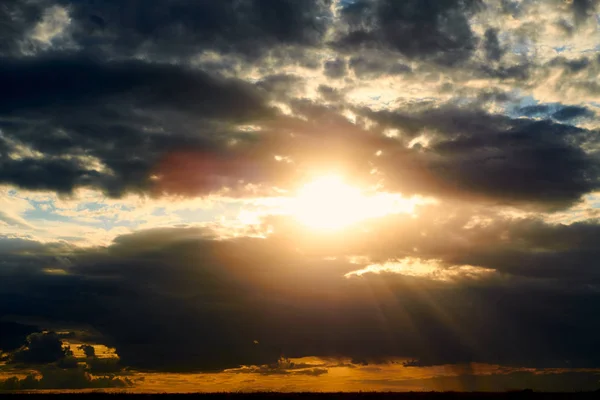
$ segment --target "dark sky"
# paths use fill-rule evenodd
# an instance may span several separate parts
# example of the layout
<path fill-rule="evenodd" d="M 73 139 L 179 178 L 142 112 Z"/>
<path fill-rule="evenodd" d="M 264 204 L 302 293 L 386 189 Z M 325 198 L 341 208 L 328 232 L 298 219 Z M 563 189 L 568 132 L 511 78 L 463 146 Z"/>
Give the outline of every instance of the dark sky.
<path fill-rule="evenodd" d="M 5 368 L 63 368 L 68 360 L 60 345 L 90 344 L 115 350 L 122 368 L 149 374 L 185 372 L 289 377 L 311 383 L 309 389 L 322 389 L 334 368 L 357 369 L 356 388 L 503 389 L 526 386 L 560 390 L 598 387 L 600 363 L 600 170 L 599 1 L 593 0 L 3 0 L 0 6 L 0 348 Z M 290 364 L 280 358 L 328 360 L 319 364 Z M 403 381 L 390 381 L 396 368 L 413 371 Z M 104 368 L 87 360 L 88 373 Z M 448 376 L 435 372 L 441 365 L 453 372 Z M 42 385 L 55 385 L 47 372 Z"/>

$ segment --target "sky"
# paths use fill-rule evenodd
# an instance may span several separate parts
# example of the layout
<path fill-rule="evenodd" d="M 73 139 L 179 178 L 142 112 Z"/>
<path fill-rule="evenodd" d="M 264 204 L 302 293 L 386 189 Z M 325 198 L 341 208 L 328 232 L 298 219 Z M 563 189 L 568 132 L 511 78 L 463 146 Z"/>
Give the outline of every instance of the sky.
<path fill-rule="evenodd" d="M 145 391 L 510 390 L 591 390 L 600 388 L 600 221 L 600 36 L 599 0 L 2 0 L 0 12 L 0 389 L 91 389 Z"/>

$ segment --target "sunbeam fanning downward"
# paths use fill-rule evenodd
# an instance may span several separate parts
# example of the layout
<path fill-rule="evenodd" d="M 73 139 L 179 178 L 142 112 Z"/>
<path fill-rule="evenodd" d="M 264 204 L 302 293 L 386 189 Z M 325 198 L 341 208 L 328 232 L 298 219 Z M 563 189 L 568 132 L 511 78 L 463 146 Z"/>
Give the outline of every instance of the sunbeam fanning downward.
<path fill-rule="evenodd" d="M 367 195 L 360 189 L 347 184 L 337 175 L 326 175 L 304 185 L 299 191 L 293 202 L 291 213 L 299 222 L 313 229 L 325 231 L 330 230 L 337 230 L 347 227 L 360 221 L 399 212 L 411 212 L 414 204 L 398 196 L 384 193 Z"/>

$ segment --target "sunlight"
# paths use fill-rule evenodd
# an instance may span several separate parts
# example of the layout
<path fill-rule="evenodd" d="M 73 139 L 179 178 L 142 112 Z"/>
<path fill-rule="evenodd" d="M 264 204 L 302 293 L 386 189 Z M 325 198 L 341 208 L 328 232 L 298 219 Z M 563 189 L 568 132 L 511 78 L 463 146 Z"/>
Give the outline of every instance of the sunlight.
<path fill-rule="evenodd" d="M 478 279 L 494 273 L 494 270 L 470 265 L 451 265 L 445 266 L 441 260 L 435 259 L 423 259 L 412 257 L 408 257 L 398 260 L 390 260 L 386 262 L 377 264 L 371 264 L 359 270 L 353 271 L 345 274 L 345 278 L 358 277 L 367 274 L 394 273 L 406 276 L 417 277 L 423 277 L 437 281 L 449 281 L 461 279 Z"/>
<path fill-rule="evenodd" d="M 337 175 L 326 175 L 304 185 L 293 200 L 290 212 L 299 222 L 313 229 L 324 231 L 342 229 L 363 220 L 379 217 L 396 212 L 409 212 L 413 209 L 409 202 L 403 202 L 395 196 L 386 195 L 382 193 L 369 196 L 365 194 L 359 188 L 348 185 Z"/>

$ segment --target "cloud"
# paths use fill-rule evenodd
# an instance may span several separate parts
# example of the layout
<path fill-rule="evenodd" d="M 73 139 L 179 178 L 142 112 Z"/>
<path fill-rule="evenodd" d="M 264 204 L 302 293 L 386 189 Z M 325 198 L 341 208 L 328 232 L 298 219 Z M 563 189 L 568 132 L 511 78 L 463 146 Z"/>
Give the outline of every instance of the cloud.
<path fill-rule="evenodd" d="M 273 47 L 287 45 L 307 46 L 317 44 L 325 34 L 327 18 L 331 13 L 328 0 L 309 0 L 304 2 L 263 0 L 245 0 L 241 2 L 226 0 L 216 3 L 208 1 L 150 1 L 142 12 L 133 4 L 123 7 L 118 1 L 110 1 L 99 4 L 88 1 L 72 1 L 67 0 L 59 2 L 71 10 L 73 40 L 81 46 L 101 52 L 107 48 L 120 55 L 139 54 L 162 57 L 190 57 L 204 50 L 238 53 L 253 58 Z M 235 31 L 229 28 L 236 25 Z"/>
<path fill-rule="evenodd" d="M 575 20 L 578 24 L 585 22 L 589 18 L 594 15 L 594 13 L 598 6 L 598 0 L 573 0 L 571 3 L 571 7 L 574 14 Z"/>
<path fill-rule="evenodd" d="M 491 198 L 501 202 L 536 204 L 548 207 L 563 207 L 572 204 L 598 187 L 598 160 L 594 152 L 587 152 L 582 149 L 583 143 L 595 143 L 594 131 L 546 120 L 518 119 L 450 106 L 410 113 L 385 111 L 364 113 L 369 117 L 384 126 L 399 129 L 405 142 L 421 137 L 428 143 L 407 148 L 397 146 L 391 147 L 387 157 L 379 157 L 374 164 L 392 184 L 398 184 L 402 189 L 424 193 L 436 193 L 442 196 L 463 197 L 475 196 Z M 524 109 L 523 113 L 544 112 L 543 107 Z M 562 119 L 571 112 L 568 108 L 562 116 L 560 111 L 556 111 Z"/>
<path fill-rule="evenodd" d="M 345 60 L 339 59 L 334 60 L 325 62 L 324 67 L 324 73 L 327 77 L 336 79 L 343 77 L 346 73 L 346 64 Z"/>
<path fill-rule="evenodd" d="M 52 332 L 33 333 L 28 336 L 26 345 L 11 354 L 10 361 L 16 363 L 39 364 L 46 364 L 56 362 L 65 358 L 68 354 L 68 350 L 63 347 L 62 341 L 56 333 Z"/>
<path fill-rule="evenodd" d="M 91 358 L 95 357 L 95 349 L 93 346 L 85 344 L 78 346 L 78 349 L 82 350 L 84 353 L 86 357 Z"/>
<path fill-rule="evenodd" d="M 427 1 L 406 1 L 401 3 L 385 0 L 363 1 L 349 2 L 341 11 L 342 18 L 347 26 L 347 33 L 339 38 L 336 44 L 339 48 L 349 51 L 364 47 L 378 47 L 391 49 L 409 58 L 427 59 L 449 65 L 468 59 L 475 48 L 477 41 L 469 22 L 469 17 L 482 5 L 480 1 L 460 0 L 443 2 Z"/>
<path fill-rule="evenodd" d="M 410 73 L 412 70 L 410 66 L 389 58 L 379 52 L 374 54 L 356 56 L 352 57 L 349 62 L 349 66 L 353 71 L 357 78 L 364 79 L 378 78 L 382 76 L 390 76 Z"/>
<path fill-rule="evenodd" d="M 595 115 L 591 111 L 584 107 L 571 106 L 567 106 L 560 109 L 553 114 L 552 117 L 560 121 L 565 121 L 581 117 L 589 117 Z"/>
<path fill-rule="evenodd" d="M 486 58 L 491 61 L 499 61 L 503 55 L 504 51 L 501 47 L 498 38 L 498 34 L 496 30 L 490 28 L 490 29 L 486 30 L 485 35 L 484 46 L 485 50 Z"/>
<path fill-rule="evenodd" d="M 336 1 L 320 0 L 184 0 L 135 2 L 47 0 L 25 1 L 5 0 L 0 7 L 0 182 L 4 188 L 0 219 L 6 232 L 0 239 L 0 315 L 73 323 L 99 331 L 95 342 L 116 348 L 120 361 L 88 358 L 89 373 L 115 373 L 123 367 L 162 371 L 216 371 L 254 366 L 256 373 L 319 376 L 331 367 L 279 365 L 280 357 L 320 356 L 378 363 L 405 357 L 420 366 L 480 362 L 539 367 L 599 367 L 600 358 L 588 350 L 598 347 L 599 323 L 591 317 L 599 300 L 597 195 L 600 174 L 597 114 L 600 60 L 595 53 L 597 1 L 379 0 Z M 335 172 L 364 190 L 433 197 L 431 204 L 415 206 L 413 213 L 364 220 L 335 235 L 310 231 L 268 206 L 291 196 L 308 178 Z M 25 363 L 61 361 L 63 366 L 75 366 L 58 339 L 31 327 L 1 322 L 0 347 Z M 74 368 L 64 383 L 12 380 L 14 385 L 92 387 L 91 378 Z M 261 208 L 256 220 L 232 230 L 228 217 Z M 495 377 L 489 387 L 506 387 L 513 378 Z M 468 383 L 473 374 L 461 371 Z"/>
<path fill-rule="evenodd" d="M 4 56 L 0 70 L 0 82 L 7 92 L 0 102 L 1 182 L 26 189 L 70 195 L 79 188 L 90 188 L 116 198 L 129 194 L 157 196 L 168 194 L 195 196 L 227 192 L 231 196 L 249 195 L 251 186 L 263 195 L 274 187 L 288 189 L 307 168 L 335 165 L 364 180 L 384 178 L 387 187 L 416 193 L 550 207 L 567 207 L 597 187 L 597 162 L 595 153 L 582 149 L 594 145 L 594 131 L 571 125 L 581 119 L 592 120 L 594 115 L 588 106 L 556 105 L 546 120 L 515 118 L 484 108 L 482 88 L 473 87 L 472 73 L 486 82 L 503 81 L 534 90 L 557 69 L 574 79 L 552 80 L 557 93 L 566 84 L 576 91 L 591 90 L 597 62 L 589 58 L 573 59 L 562 56 L 541 60 L 513 57 L 515 31 L 503 36 L 504 25 L 484 27 L 479 19 L 494 8 L 479 1 L 419 2 L 358 1 L 343 5 L 333 22 L 327 1 L 281 2 L 267 11 L 259 0 L 243 2 L 236 9 L 230 1 L 219 4 L 178 2 L 152 3 L 143 13 L 125 12 L 119 18 L 112 3 L 94 6 L 89 2 L 59 3 L 69 11 L 69 36 L 87 51 L 51 50 L 28 57 Z M 399 102 L 380 109 L 355 108 L 346 94 L 371 79 L 415 81 L 417 91 L 434 81 L 436 96 L 449 96 L 455 87 L 470 88 L 475 94 L 467 107 L 456 106 L 464 99 Z M 324 66 L 320 78 L 342 78 L 326 92 L 321 80 L 303 77 L 307 52 L 325 50 L 323 26 L 328 36 L 350 46 L 344 54 L 329 48 L 336 55 L 316 64 Z M 202 43 L 204 51 L 196 61 L 163 58 L 170 50 L 182 54 Z M 343 117 L 349 109 L 382 129 L 374 130 Z M 235 33 L 222 27 L 233 21 L 243 22 L 239 32 L 249 29 L 258 36 Z M 389 140 L 384 129 L 399 129 L 402 140 Z M 419 136 L 428 137 L 430 147 L 409 145 Z M 256 68 L 247 63 L 248 51 L 256 51 Z M 306 97 L 312 90 L 333 104 Z M 521 106 L 524 116 L 547 116 Z M 269 54 L 260 45 L 245 45 L 247 40 L 263 41 Z M 374 41 L 380 45 L 362 49 L 362 41 Z M 118 46 L 129 47 L 130 56 L 122 56 Z M 224 78 L 230 66 L 238 77 Z M 194 25 L 208 17 L 213 25 Z M 148 55 L 131 57 L 134 48 Z M 287 59 L 297 49 L 299 60 Z M 372 155 L 382 149 L 383 155 L 377 159 Z M 410 33 L 412 40 L 400 39 Z M 372 170 L 382 174 L 369 177 Z"/>
<path fill-rule="evenodd" d="M 556 120 L 563 122 L 579 118 L 593 118 L 595 114 L 591 110 L 586 107 L 576 106 L 565 106 L 558 104 L 538 104 L 536 105 L 526 106 L 519 109 L 518 112 L 529 117 L 551 117 Z"/>
<path fill-rule="evenodd" d="M 157 185 L 151 176 L 169 174 L 169 166 L 160 163 L 171 152 L 196 150 L 195 159 L 202 163 L 202 153 L 210 152 L 205 163 L 207 168 L 218 168 L 229 160 L 217 153 L 227 151 L 227 141 L 235 136 L 231 135 L 223 141 L 211 134 L 222 129 L 233 131 L 236 123 L 268 117 L 272 113 L 254 89 L 241 81 L 216 78 L 199 71 L 168 65 L 153 65 L 135 61 L 104 63 L 78 55 L 18 60 L 4 60 L 0 69 L 0 80 L 7 93 L 0 103 L 0 114 L 6 116 L 0 124 L 4 137 L 5 148 L 0 181 L 33 190 L 53 190 L 60 193 L 70 193 L 78 187 L 95 188 L 115 197 L 131 192 L 144 193 Z M 203 192 L 214 177 L 207 176 L 204 181 L 186 182 L 180 188 L 172 181 L 161 189 L 159 179 L 157 191 L 167 190 Z M 188 117 L 206 126 L 205 134 L 190 136 L 185 126 L 193 121 L 185 121 Z M 17 143 L 42 155 L 38 156 L 15 156 Z M 162 113 L 169 121 L 155 119 Z M 133 112 L 137 107 L 147 111 Z M 157 131 L 150 135 L 148 129 Z M 13 121 L 14 116 L 23 117 Z"/>
<path fill-rule="evenodd" d="M 316 367 L 312 364 L 294 362 L 286 358 L 281 358 L 276 362 L 271 364 L 258 366 L 246 366 L 236 369 L 230 369 L 226 370 L 227 373 L 244 374 L 258 374 L 267 376 L 274 375 L 295 375 L 320 376 L 328 373 L 328 369 Z"/>
<path fill-rule="evenodd" d="M 4 38 L 0 44 L 0 54 L 19 54 L 21 51 L 21 42 L 29 31 L 42 16 L 43 10 L 43 2 L 25 2 L 17 0 L 7 0 L 0 9 L 0 35 Z"/>
<path fill-rule="evenodd" d="M 26 344 L 27 336 L 39 330 L 35 326 L 6 321 L 0 321 L 0 350 L 7 352 L 18 349 L 20 347 Z"/>
<path fill-rule="evenodd" d="M 42 315 L 51 320 L 67 314 L 70 320 L 92 326 L 102 334 L 104 343 L 117 349 L 122 365 L 136 368 L 172 371 L 214 371 L 246 365 L 266 365 L 276 362 L 282 354 L 291 357 L 314 356 L 379 360 L 397 357 L 417 359 L 423 366 L 472 361 L 540 367 L 596 367 L 599 362 L 586 350 L 596 345 L 597 322 L 587 317 L 597 297 L 588 287 L 599 280 L 593 269 L 597 228 L 592 224 L 553 227 L 539 222 L 492 219 L 493 223 L 463 228 L 470 220 L 459 215 L 440 226 L 435 215 L 411 222 L 388 221 L 367 236 L 358 232 L 348 235 L 343 243 L 327 242 L 322 238 L 288 238 L 282 233 L 269 239 L 241 238 L 215 241 L 205 230 L 178 228 L 143 232 L 119 238 L 112 246 L 73 253 L 73 265 L 68 276 L 33 275 L 27 280 L 0 284 L 0 312 L 21 315 Z M 415 247 L 424 258 L 441 258 L 443 265 L 477 265 L 497 271 L 490 276 L 466 277 L 442 282 L 419 276 L 386 273 L 344 278 L 345 274 L 361 267 L 345 258 L 351 254 L 361 254 L 373 259 L 391 258 L 414 252 Z M 323 260 L 325 254 L 339 256 L 339 260 Z M 426 235 L 402 235 L 401 229 Z M 577 333 L 577 342 L 567 339 Z"/>
<path fill-rule="evenodd" d="M 125 388 L 133 384 L 128 378 L 106 377 L 101 377 L 95 378 L 88 373 L 81 369 L 60 369 L 47 367 L 41 371 L 41 378 L 36 378 L 33 374 L 21 379 L 17 377 L 10 378 L 0 383 L 0 389 L 9 391 L 16 390 L 63 389 L 113 388 Z"/>
<path fill-rule="evenodd" d="M 390 379 L 377 379 L 363 380 L 362 383 L 366 385 L 372 385 L 392 391 L 405 390 L 439 391 L 444 392 L 450 391 L 459 392 L 512 392 L 516 394 L 520 391 L 529 390 L 547 392 L 570 392 L 593 391 L 598 389 L 598 375 L 593 372 L 571 372 L 567 371 L 555 372 L 540 372 L 519 371 L 503 374 L 484 374 L 480 375 L 468 374 L 462 374 L 458 376 L 440 376 L 422 379 L 404 379 L 400 380 Z"/>

